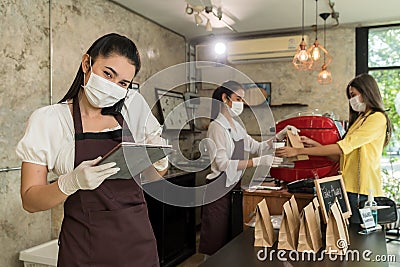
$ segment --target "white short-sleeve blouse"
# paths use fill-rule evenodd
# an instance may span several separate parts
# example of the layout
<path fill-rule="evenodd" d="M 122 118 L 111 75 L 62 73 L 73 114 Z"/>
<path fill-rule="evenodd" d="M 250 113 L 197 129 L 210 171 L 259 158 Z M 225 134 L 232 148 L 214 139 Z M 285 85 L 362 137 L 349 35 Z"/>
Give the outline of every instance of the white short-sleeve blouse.
<path fill-rule="evenodd" d="M 57 176 L 71 172 L 74 168 L 75 146 L 73 118 L 67 103 L 59 103 L 53 105 L 42 107 L 33 112 L 29 119 L 25 133 L 23 137 L 19 142 L 16 149 L 16 153 L 23 162 L 27 162 L 47 166 L 48 170 L 54 172 Z M 162 128 L 151 112 L 150 108 L 141 94 L 130 89 L 126 98 L 121 112 L 136 142 L 141 143 L 165 144 L 161 136 Z M 168 160 L 166 158 L 154 164 L 157 170 L 162 170 L 168 167 Z M 102 130 L 109 131 L 120 128 L 120 126 L 115 128 Z"/>
<path fill-rule="evenodd" d="M 207 135 L 208 139 L 208 146 L 210 158 L 212 159 L 211 164 L 211 173 L 207 175 L 206 179 L 213 179 L 219 176 L 221 172 L 225 172 L 227 177 L 226 186 L 228 187 L 237 182 L 240 178 L 244 170 L 237 170 L 239 160 L 231 160 L 235 146 L 234 141 L 244 140 L 244 151 L 254 154 L 261 155 L 265 154 L 271 148 L 270 144 L 270 140 L 259 142 L 254 139 L 249 135 L 247 133 L 245 129 L 239 122 L 234 119 L 233 122 L 235 126 L 236 130 L 232 128 L 224 115 L 221 112 L 216 119 L 209 124 Z"/>

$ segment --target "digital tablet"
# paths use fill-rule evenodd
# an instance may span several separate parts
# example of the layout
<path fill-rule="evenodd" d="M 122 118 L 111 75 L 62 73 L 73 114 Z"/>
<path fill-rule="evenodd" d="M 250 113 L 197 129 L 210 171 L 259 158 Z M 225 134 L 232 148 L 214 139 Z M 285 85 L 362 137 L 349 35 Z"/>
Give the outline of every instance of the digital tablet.
<path fill-rule="evenodd" d="M 122 142 L 105 154 L 97 165 L 99 165 L 111 162 L 116 162 L 116 166 L 120 168 L 119 172 L 107 178 L 108 179 L 129 179 L 139 174 L 155 162 L 165 157 L 170 154 L 174 151 L 171 146 L 148 144 L 142 144 L 127 142 Z"/>

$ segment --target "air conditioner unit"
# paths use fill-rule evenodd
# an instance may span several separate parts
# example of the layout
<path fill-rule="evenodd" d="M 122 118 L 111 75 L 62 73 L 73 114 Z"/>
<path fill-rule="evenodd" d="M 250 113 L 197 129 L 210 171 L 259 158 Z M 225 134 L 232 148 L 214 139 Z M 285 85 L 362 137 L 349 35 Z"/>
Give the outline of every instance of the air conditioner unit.
<path fill-rule="evenodd" d="M 240 40 L 236 40 L 230 41 L 227 45 L 227 58 L 228 62 L 233 63 L 241 63 L 262 61 L 269 60 L 287 60 L 292 59 L 302 39 L 302 35 L 296 35 L 294 36 L 271 37 L 252 39 Z M 307 36 L 303 37 L 308 46 L 309 45 Z"/>

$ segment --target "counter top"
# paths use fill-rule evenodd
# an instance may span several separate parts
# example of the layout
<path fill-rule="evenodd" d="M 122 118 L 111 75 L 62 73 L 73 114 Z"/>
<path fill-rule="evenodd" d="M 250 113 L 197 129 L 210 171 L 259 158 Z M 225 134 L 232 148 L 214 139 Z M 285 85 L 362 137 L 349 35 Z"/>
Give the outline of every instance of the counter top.
<path fill-rule="evenodd" d="M 388 262 L 380 262 L 379 259 L 385 257 L 387 253 L 385 235 L 384 231 L 379 231 L 366 235 L 362 235 L 358 234 L 359 227 L 356 225 L 352 225 L 349 228 L 350 244 L 347 256 L 340 256 L 324 254 L 321 257 L 321 251 L 316 254 L 316 260 L 310 261 L 305 254 L 305 260 L 296 260 L 296 254 L 301 257 L 302 253 L 296 253 L 295 251 L 281 250 L 277 249 L 277 241 L 272 248 L 254 247 L 254 228 L 250 228 L 246 230 L 210 257 L 200 266 L 205 267 L 210 266 L 247 266 L 300 267 L 322 267 L 326 266 L 331 267 L 383 267 L 388 266 Z M 357 253 L 359 257 L 357 261 Z M 287 260 L 281 260 L 287 258 Z"/>

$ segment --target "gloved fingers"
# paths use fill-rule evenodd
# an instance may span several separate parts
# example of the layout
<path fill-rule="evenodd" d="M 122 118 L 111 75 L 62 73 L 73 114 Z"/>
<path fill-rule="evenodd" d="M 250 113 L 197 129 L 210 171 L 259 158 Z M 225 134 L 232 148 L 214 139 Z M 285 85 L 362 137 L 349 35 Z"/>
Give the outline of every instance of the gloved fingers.
<path fill-rule="evenodd" d="M 96 173 L 95 177 L 92 178 L 94 179 L 90 179 L 87 181 L 87 186 L 82 187 L 83 189 L 87 189 L 91 190 L 95 189 L 106 179 L 112 175 L 117 173 L 120 169 L 120 168 L 115 167 L 117 168 L 110 168 Z"/>
<path fill-rule="evenodd" d="M 283 162 L 283 158 L 278 157 L 274 157 L 273 159 L 273 163 L 271 164 L 276 165 L 278 165 L 282 163 Z"/>
<path fill-rule="evenodd" d="M 119 172 L 120 168 L 116 167 L 114 168 L 112 168 L 104 170 L 100 172 L 98 172 L 97 180 L 101 182 L 104 181 L 104 180 L 112 175 L 113 175 Z"/>
<path fill-rule="evenodd" d="M 101 156 L 97 157 L 96 159 L 84 161 L 79 164 L 79 166 L 84 167 L 89 166 L 93 166 L 97 164 L 102 158 Z"/>
<path fill-rule="evenodd" d="M 115 166 L 116 166 L 116 162 L 109 162 L 111 163 L 107 163 L 96 166 L 90 167 L 94 172 L 101 172 L 101 171 L 109 169 Z"/>

